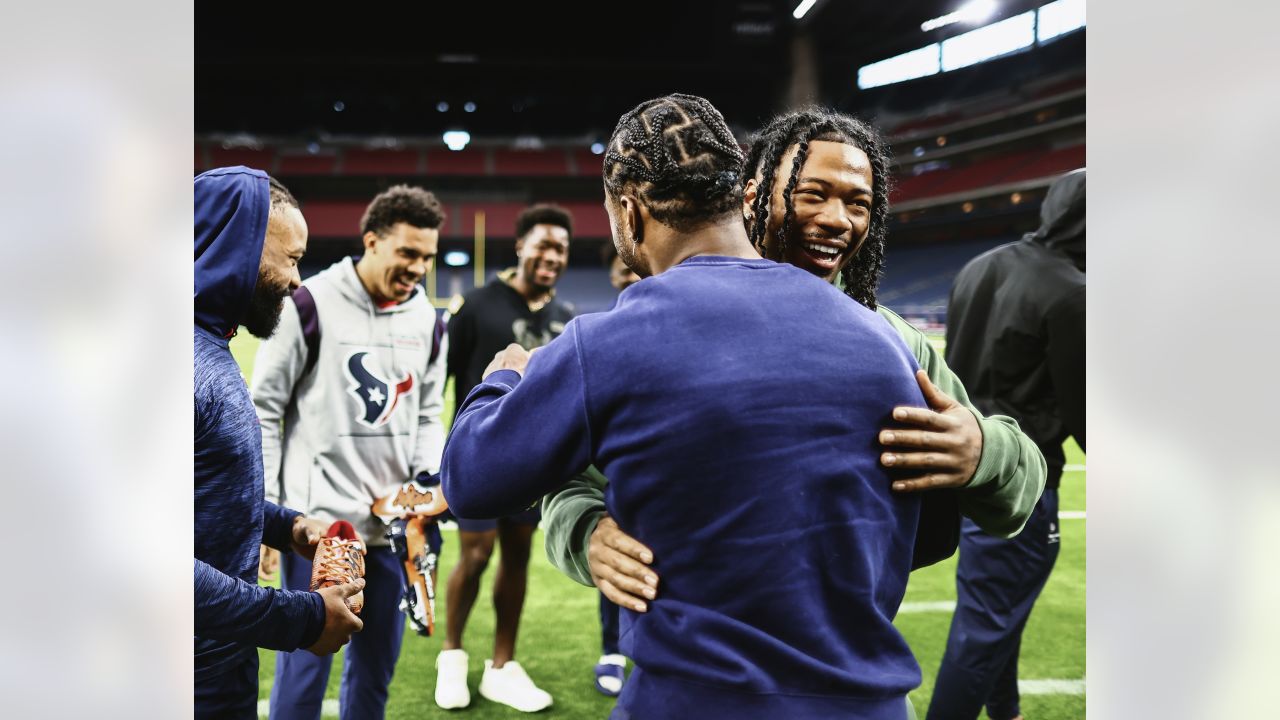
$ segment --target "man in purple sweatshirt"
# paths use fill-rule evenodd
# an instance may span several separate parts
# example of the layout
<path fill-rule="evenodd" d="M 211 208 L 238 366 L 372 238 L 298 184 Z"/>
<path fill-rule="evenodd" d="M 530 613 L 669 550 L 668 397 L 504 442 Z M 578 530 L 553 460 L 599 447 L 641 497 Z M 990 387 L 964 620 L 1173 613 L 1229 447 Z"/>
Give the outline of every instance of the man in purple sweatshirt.
<path fill-rule="evenodd" d="M 740 215 L 743 153 L 718 112 L 702 98 L 675 94 L 643 103 L 620 119 L 604 160 L 606 204 L 618 253 L 642 278 L 610 312 L 580 317 L 532 359 L 516 345 L 501 353 L 459 411 L 441 463 L 444 492 L 459 517 L 486 517 L 515 512 L 592 463 L 611 479 L 605 502 L 618 523 L 649 542 L 665 589 L 644 614 L 623 611 L 620 648 L 636 665 L 613 717 L 858 718 L 900 720 L 907 717 L 906 693 L 920 683 L 919 666 L 891 621 L 905 590 L 920 507 L 918 496 L 895 494 L 879 458 L 878 434 L 897 405 L 926 406 L 914 376 L 916 361 L 894 328 L 829 284 L 793 266 L 761 259 L 747 237 Z"/>
<path fill-rule="evenodd" d="M 326 525 L 264 500 L 261 434 L 251 397 L 227 343 L 241 324 L 259 338 L 273 333 L 286 295 L 301 284 L 296 263 L 306 249 L 307 228 L 293 195 L 262 171 L 237 167 L 212 170 L 195 178 L 194 410 L 195 414 L 194 475 L 195 718 L 257 718 L 257 647 L 285 650 L 307 648 L 320 655 L 336 652 L 362 624 L 347 606 L 346 598 L 363 589 L 363 580 L 314 592 L 283 591 L 256 585 L 260 543 L 282 550 L 293 549 L 311 560 Z"/>

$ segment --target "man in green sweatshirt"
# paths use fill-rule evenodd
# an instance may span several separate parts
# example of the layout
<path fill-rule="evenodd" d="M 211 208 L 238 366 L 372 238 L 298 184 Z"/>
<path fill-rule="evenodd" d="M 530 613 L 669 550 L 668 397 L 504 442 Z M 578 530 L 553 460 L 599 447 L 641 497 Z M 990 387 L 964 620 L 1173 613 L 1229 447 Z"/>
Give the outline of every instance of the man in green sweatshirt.
<path fill-rule="evenodd" d="M 1013 537 L 1021 530 L 1045 487 L 1046 463 L 1039 449 L 1011 417 L 982 415 L 971 405 L 963 385 L 920 331 L 889 310 L 876 304 L 875 294 L 882 269 L 888 209 L 889 158 L 887 146 L 873 129 L 852 117 L 810 108 L 776 117 L 755 138 L 746 163 L 743 215 L 750 238 L 765 257 L 792 264 L 840 285 L 851 298 L 876 311 L 901 334 L 922 368 L 917 378 L 931 408 L 895 408 L 892 426 L 880 432 L 883 465 L 901 471 L 892 488 L 900 492 L 926 492 L 914 563 L 918 568 L 949 556 L 955 551 L 961 513 L 993 536 Z M 606 509 L 607 480 L 593 467 L 545 498 L 543 512 L 547 555 L 554 565 L 581 584 L 595 585 L 613 602 L 642 613 L 657 593 L 658 577 L 651 552 L 615 524 Z"/>

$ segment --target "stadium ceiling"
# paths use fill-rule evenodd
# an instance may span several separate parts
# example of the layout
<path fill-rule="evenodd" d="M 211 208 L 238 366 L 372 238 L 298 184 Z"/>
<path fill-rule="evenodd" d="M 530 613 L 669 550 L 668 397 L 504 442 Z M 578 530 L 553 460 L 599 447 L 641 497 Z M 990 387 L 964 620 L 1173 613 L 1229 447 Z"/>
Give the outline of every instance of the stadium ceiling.
<path fill-rule="evenodd" d="M 868 0 L 820 0 L 800 22 L 791 17 L 798 0 L 697 0 L 632 2 L 475 4 L 472 11 L 440 11 L 437 4 L 360 4 L 285 10 L 274 4 L 196 3 L 195 130 L 199 133 L 251 133 L 322 138 L 334 135 L 436 136 L 448 129 L 465 129 L 474 136 L 607 137 L 619 115 L 643 99 L 676 91 L 705 95 L 739 128 L 754 127 L 785 106 L 796 78 L 794 59 L 802 46 L 813 60 L 819 100 L 836 105 L 851 90 L 858 67 L 971 28 L 960 26 L 924 33 L 921 22 L 956 9 L 963 0 L 926 0 L 897 4 Z M 993 21 L 1042 4 L 1044 0 L 1001 0 Z"/>

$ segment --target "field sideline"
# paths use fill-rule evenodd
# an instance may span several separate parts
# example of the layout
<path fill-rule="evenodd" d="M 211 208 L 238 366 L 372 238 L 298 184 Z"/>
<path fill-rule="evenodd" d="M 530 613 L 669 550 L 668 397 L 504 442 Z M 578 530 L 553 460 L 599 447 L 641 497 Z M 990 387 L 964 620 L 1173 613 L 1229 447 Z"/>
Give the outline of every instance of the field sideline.
<path fill-rule="evenodd" d="M 1060 498 L 1062 549 L 1054 572 L 1029 621 L 1024 640 L 1019 674 L 1025 686 L 1021 709 L 1033 720 L 1077 720 L 1086 716 L 1083 683 L 1085 676 L 1085 456 L 1071 441 L 1067 445 L 1068 472 L 1063 477 Z M 517 656 L 536 682 L 556 698 L 553 707 L 541 715 L 576 719 L 606 717 L 614 703 L 593 690 L 592 668 L 600 652 L 595 590 L 572 583 L 551 566 L 542 551 L 539 530 L 531 560 L 530 583 L 521 629 Z M 489 602 L 493 570 L 492 564 L 463 640 L 471 656 L 472 706 L 465 711 L 444 711 L 434 706 L 435 658 L 440 646 L 440 637 L 422 638 L 407 629 L 386 716 L 395 719 L 454 716 L 476 720 L 525 717 L 523 713 L 481 699 L 476 691 L 493 636 L 493 612 Z M 945 643 L 954 597 L 954 559 L 914 573 L 896 623 L 915 652 L 923 673 L 923 684 L 909 695 L 922 719 Z M 231 341 L 231 348 L 246 377 L 251 377 L 256 340 L 243 331 Z M 263 716 L 273 679 L 274 653 L 260 650 L 260 708 Z M 456 536 L 448 530 L 439 574 L 442 582 L 458 559 Z M 340 664 L 338 657 L 329 680 L 325 717 L 336 717 Z M 451 393 L 446 393 L 446 418 L 451 414 Z M 439 600 L 441 624 L 444 616 L 443 592 Z"/>

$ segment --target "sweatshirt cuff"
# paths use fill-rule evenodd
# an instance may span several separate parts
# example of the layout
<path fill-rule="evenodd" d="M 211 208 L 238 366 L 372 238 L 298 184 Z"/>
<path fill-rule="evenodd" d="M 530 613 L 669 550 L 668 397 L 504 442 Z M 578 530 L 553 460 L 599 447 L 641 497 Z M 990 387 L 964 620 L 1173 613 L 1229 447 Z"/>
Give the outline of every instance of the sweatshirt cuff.
<path fill-rule="evenodd" d="M 296 518 L 302 516 L 300 512 L 268 502 L 264 506 L 264 518 L 262 544 L 281 551 L 292 551 L 292 532 L 293 524 Z"/>
<path fill-rule="evenodd" d="M 520 382 L 522 376 L 519 372 L 509 369 L 502 369 L 494 372 L 484 379 L 482 383 L 489 384 L 495 384 L 503 386 L 510 390 L 514 390 L 515 386 Z"/>
<path fill-rule="evenodd" d="M 1000 441 L 992 436 L 991 430 L 998 432 L 1004 427 L 999 423 L 993 423 L 972 408 L 968 408 L 974 415 L 982 435 L 983 443 L 980 459 L 973 476 L 962 489 L 967 490 L 983 487 L 999 476 L 1001 459 L 993 446 L 998 445 Z"/>
<path fill-rule="evenodd" d="M 310 611 L 306 619 L 306 626 L 299 640 L 298 650 L 308 648 L 318 640 L 323 630 L 325 622 L 325 608 L 322 596 L 315 592 L 300 593 L 311 606 Z"/>

